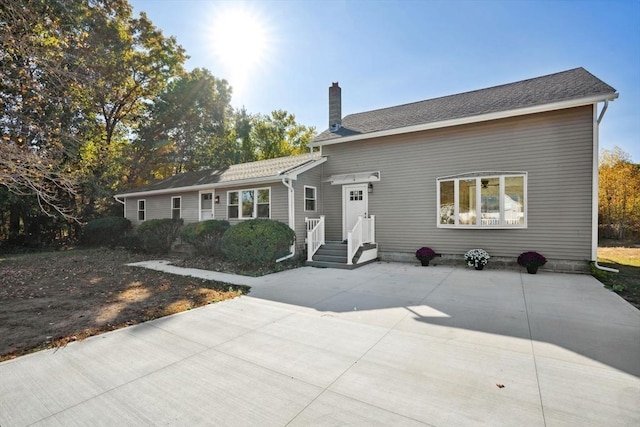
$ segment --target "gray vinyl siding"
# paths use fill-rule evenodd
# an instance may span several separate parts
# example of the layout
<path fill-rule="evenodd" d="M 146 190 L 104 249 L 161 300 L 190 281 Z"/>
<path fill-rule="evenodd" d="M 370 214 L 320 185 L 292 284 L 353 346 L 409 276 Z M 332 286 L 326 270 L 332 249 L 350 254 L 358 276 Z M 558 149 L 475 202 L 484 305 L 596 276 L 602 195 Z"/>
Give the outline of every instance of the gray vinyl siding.
<path fill-rule="evenodd" d="M 126 199 L 126 216 L 131 222 L 135 226 L 142 222 L 138 220 L 138 213 L 137 206 L 138 200 L 146 200 L 146 215 L 145 220 L 171 218 L 172 211 L 172 207 L 171 203 L 172 197 L 181 196 L 181 218 L 187 223 L 197 222 L 199 218 L 198 208 L 199 200 L 199 192 L 191 192 L 168 194 L 150 196 L 130 197 Z"/>
<path fill-rule="evenodd" d="M 298 250 L 303 249 L 306 237 L 306 227 L 305 218 L 319 218 L 322 211 L 321 183 L 322 177 L 322 172 L 324 163 L 299 175 L 297 180 L 293 180 L 295 208 L 295 221 L 296 239 Z M 311 186 L 316 188 L 316 211 L 304 211 L 304 201 L 305 197 L 304 190 L 304 186 Z"/>
<path fill-rule="evenodd" d="M 222 220 L 227 220 L 233 225 L 245 220 L 243 219 L 228 219 L 227 196 L 228 191 L 240 191 L 244 189 L 255 189 L 270 188 L 270 208 L 271 219 L 281 221 L 288 225 L 288 211 L 287 204 L 288 202 L 286 189 L 282 183 L 278 182 L 264 183 L 237 187 L 215 188 L 215 196 L 220 196 L 220 203 L 214 205 L 214 211 L 215 219 Z"/>
<path fill-rule="evenodd" d="M 381 181 L 373 183 L 375 189 L 369 195 L 369 212 L 376 216 L 376 239 L 382 252 L 397 252 L 414 253 L 420 246 L 428 246 L 443 254 L 461 254 L 474 247 L 484 248 L 493 256 L 515 257 L 524 250 L 536 250 L 551 259 L 574 260 L 588 260 L 591 256 L 591 208 L 593 117 L 592 105 L 545 113 L 370 140 L 324 146 L 323 154 L 329 157 L 324 166 L 324 175 L 371 171 L 381 171 Z M 446 229 L 436 227 L 436 178 L 474 171 L 522 171 L 528 173 L 527 213 L 528 225 L 526 229 Z M 342 186 L 323 183 L 321 187 L 322 212 L 326 217 L 326 234 L 329 241 L 342 239 Z"/>

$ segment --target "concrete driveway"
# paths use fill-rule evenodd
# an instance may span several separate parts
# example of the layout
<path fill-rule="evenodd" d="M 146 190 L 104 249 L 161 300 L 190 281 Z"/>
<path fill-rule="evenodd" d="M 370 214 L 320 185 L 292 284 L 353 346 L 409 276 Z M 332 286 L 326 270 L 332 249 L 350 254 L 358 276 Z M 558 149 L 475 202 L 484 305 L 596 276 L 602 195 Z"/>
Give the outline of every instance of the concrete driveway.
<path fill-rule="evenodd" d="M 589 276 L 546 273 L 531 275 L 510 271 L 479 271 L 443 266 L 425 268 L 399 263 L 375 263 L 353 271 L 302 268 L 247 281 L 253 286 L 250 295 L 101 335 L 57 350 L 44 351 L 0 364 L 0 426 L 176 425 L 259 426 L 353 425 L 512 426 L 639 426 L 640 418 L 640 312 Z"/>

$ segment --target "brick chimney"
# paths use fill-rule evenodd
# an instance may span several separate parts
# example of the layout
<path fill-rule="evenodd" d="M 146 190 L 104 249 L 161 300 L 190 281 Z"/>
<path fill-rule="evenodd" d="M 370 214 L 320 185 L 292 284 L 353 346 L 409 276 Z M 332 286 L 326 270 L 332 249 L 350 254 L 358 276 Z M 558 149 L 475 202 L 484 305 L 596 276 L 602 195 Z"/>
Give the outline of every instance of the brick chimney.
<path fill-rule="evenodd" d="M 336 132 L 341 126 L 341 120 L 342 116 L 341 111 L 341 89 L 338 84 L 338 82 L 334 82 L 329 89 L 329 130 L 332 132 Z"/>

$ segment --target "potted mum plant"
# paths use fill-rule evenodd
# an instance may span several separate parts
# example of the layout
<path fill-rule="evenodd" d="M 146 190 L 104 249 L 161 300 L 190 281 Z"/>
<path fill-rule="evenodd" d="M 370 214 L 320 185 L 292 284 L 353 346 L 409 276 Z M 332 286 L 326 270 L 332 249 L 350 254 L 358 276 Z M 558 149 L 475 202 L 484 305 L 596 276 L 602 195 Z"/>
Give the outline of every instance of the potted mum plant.
<path fill-rule="evenodd" d="M 548 260 L 542 255 L 534 251 L 528 251 L 530 252 L 525 252 L 519 255 L 517 259 L 517 263 L 522 266 L 526 267 L 528 274 L 536 274 L 539 267 L 544 265 Z"/>
<path fill-rule="evenodd" d="M 422 265 L 423 266 L 427 266 L 429 265 L 429 261 L 434 258 L 436 254 L 434 250 L 428 247 L 421 247 L 421 248 L 417 250 L 415 254 L 416 258 L 420 260 Z"/>
<path fill-rule="evenodd" d="M 490 257 L 487 251 L 480 249 L 471 249 L 465 253 L 464 257 L 466 262 L 468 266 L 473 267 L 477 270 L 482 270 L 485 265 L 487 264 Z"/>

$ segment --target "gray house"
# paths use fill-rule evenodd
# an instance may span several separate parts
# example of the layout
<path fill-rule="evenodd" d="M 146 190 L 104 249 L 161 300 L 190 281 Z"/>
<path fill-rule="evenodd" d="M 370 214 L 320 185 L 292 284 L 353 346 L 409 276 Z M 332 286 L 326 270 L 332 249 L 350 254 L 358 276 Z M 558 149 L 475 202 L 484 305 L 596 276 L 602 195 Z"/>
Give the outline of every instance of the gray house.
<path fill-rule="evenodd" d="M 445 259 L 460 259 L 463 253 L 474 247 L 486 249 L 494 259 L 512 262 L 522 251 L 533 250 L 545 254 L 552 269 L 585 269 L 589 260 L 596 260 L 597 243 L 598 127 L 609 102 L 617 98 L 616 90 L 580 67 L 559 73 L 480 90 L 341 117 L 341 89 L 336 82 L 329 89 L 329 128 L 314 139 L 311 154 L 236 165 L 222 171 L 204 171 L 179 175 L 115 196 L 125 204 L 125 216 L 135 224 L 150 218 L 182 217 L 186 223 L 213 218 L 238 222 L 246 218 L 267 217 L 288 223 L 297 233 L 297 251 L 306 247 L 308 259 L 317 265 L 362 264 L 376 258 L 409 261 L 420 246 L 430 246 Z"/>

